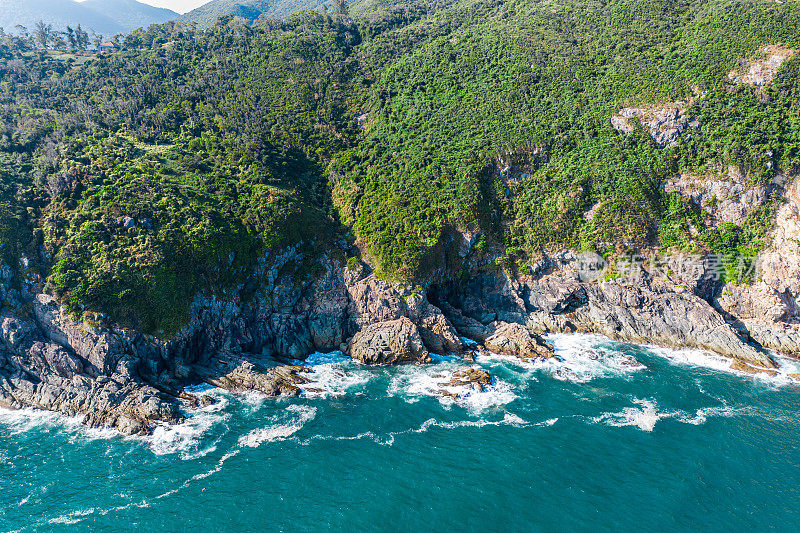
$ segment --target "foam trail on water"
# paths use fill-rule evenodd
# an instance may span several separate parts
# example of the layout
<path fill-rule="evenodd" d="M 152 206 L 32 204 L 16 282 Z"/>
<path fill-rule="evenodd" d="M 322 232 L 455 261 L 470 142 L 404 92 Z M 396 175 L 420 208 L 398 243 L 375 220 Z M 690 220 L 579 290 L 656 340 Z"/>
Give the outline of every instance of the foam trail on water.
<path fill-rule="evenodd" d="M 652 432 L 657 422 L 663 418 L 674 416 L 679 413 L 671 412 L 659 412 L 654 402 L 650 400 L 634 399 L 633 403 L 639 407 L 625 407 L 621 412 L 615 413 L 605 413 L 592 419 L 595 423 L 603 423 L 607 425 L 616 427 L 629 426 L 635 426 L 643 431 Z"/>
<path fill-rule="evenodd" d="M 703 425 L 709 417 L 730 417 L 750 414 L 747 408 L 733 408 L 723 402 L 722 406 L 699 408 L 693 414 L 680 410 L 660 410 L 654 400 L 634 398 L 632 401 L 636 406 L 626 407 L 619 412 L 605 413 L 591 419 L 595 423 L 602 423 L 614 427 L 635 426 L 646 432 L 652 432 L 657 422 L 666 419 L 672 419 L 682 423 L 694 425 Z"/>
<path fill-rule="evenodd" d="M 315 407 L 294 404 L 289 406 L 280 413 L 272 417 L 272 424 L 268 426 L 254 430 L 239 438 L 239 445 L 246 447 L 257 447 L 263 443 L 284 440 L 291 436 L 301 429 L 307 422 L 315 418 L 317 410 Z"/>

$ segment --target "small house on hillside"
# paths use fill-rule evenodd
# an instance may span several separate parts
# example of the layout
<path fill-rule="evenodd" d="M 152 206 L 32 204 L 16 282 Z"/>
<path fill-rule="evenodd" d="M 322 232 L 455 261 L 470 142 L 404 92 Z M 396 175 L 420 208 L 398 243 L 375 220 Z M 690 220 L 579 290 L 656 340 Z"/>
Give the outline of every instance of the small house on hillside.
<path fill-rule="evenodd" d="M 115 51 L 120 50 L 120 46 L 118 44 L 111 41 L 105 41 L 107 42 L 100 43 L 99 46 L 99 51 Z"/>

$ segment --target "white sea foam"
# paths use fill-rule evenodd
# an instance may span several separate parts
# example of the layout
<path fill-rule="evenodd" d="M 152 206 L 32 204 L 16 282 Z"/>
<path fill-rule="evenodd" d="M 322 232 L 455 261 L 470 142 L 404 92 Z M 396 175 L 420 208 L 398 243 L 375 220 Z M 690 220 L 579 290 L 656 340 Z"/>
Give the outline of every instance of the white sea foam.
<path fill-rule="evenodd" d="M 620 427 L 625 426 L 635 426 L 646 432 L 651 432 L 658 421 L 664 418 L 673 417 L 681 413 L 673 412 L 660 412 L 653 401 L 649 400 L 635 399 L 633 401 L 638 407 L 624 407 L 621 412 L 615 413 L 605 413 L 592 420 L 597 423 L 603 423 L 610 426 Z"/>
<path fill-rule="evenodd" d="M 179 452 L 187 459 L 201 456 L 214 450 L 213 445 L 203 450 L 199 449 L 201 438 L 212 426 L 220 421 L 227 419 L 230 415 L 222 413 L 229 401 L 215 388 L 216 393 L 212 394 L 218 401 L 213 405 L 189 411 L 189 416 L 184 423 L 176 425 L 163 424 L 156 427 L 152 435 L 146 436 L 133 436 L 125 437 L 115 429 L 86 427 L 82 422 L 82 414 L 70 417 L 55 412 L 33 409 L 10 410 L 0 407 L 0 425 L 6 426 L 12 435 L 26 432 L 31 430 L 52 427 L 66 430 L 69 435 L 69 442 L 74 443 L 82 439 L 121 439 L 147 442 L 154 454 L 161 455 Z"/>
<path fill-rule="evenodd" d="M 303 360 L 298 360 L 296 363 L 312 367 L 320 365 L 349 363 L 353 360 L 348 357 L 340 350 L 336 350 L 331 352 L 315 352 L 311 354 Z"/>
<path fill-rule="evenodd" d="M 528 425 L 527 421 L 512 413 L 505 413 L 503 419 L 494 421 L 482 419 L 475 420 L 445 421 L 440 421 L 432 418 L 425 421 L 419 428 L 409 430 L 406 432 L 399 432 L 393 434 L 397 435 L 403 433 L 424 433 L 433 428 L 452 429 L 470 427 L 480 428 L 490 426 L 516 426 L 520 427 Z"/>
<path fill-rule="evenodd" d="M 374 372 L 354 362 L 340 351 L 335 351 L 328 353 L 322 353 L 318 352 L 310 355 L 307 359 L 298 363 L 311 368 L 312 372 L 306 375 L 312 382 L 300 386 L 308 396 L 342 396 L 352 389 L 369 381 L 374 376 Z"/>
<path fill-rule="evenodd" d="M 494 378 L 491 384 L 483 386 L 483 390 L 465 385 L 450 385 L 456 371 L 467 368 L 459 361 L 444 361 L 434 365 L 424 366 L 406 366 L 397 369 L 389 384 L 388 392 L 390 396 L 402 396 L 408 403 L 413 403 L 424 397 L 436 397 L 442 405 L 449 406 L 456 404 L 471 410 L 477 412 L 507 404 L 513 402 L 517 397 L 510 385 L 502 380 Z"/>
<path fill-rule="evenodd" d="M 767 370 L 774 370 L 775 374 L 770 376 L 771 372 L 750 373 L 732 369 L 731 365 L 734 359 L 696 349 L 674 349 L 648 345 L 647 349 L 653 353 L 668 360 L 673 363 L 686 366 L 706 368 L 756 380 L 765 383 L 780 386 L 799 383 L 789 375 L 800 373 L 800 362 L 780 355 L 774 352 L 769 352 L 780 367 Z"/>
<path fill-rule="evenodd" d="M 741 408 L 736 408 L 729 406 L 724 402 L 721 406 L 699 408 L 694 413 L 681 410 L 660 410 L 654 400 L 635 398 L 631 401 L 637 406 L 625 407 L 620 412 L 612 413 L 605 413 L 591 420 L 596 423 L 603 423 L 613 427 L 635 426 L 644 431 L 651 432 L 659 420 L 672 419 L 682 423 L 694 425 L 702 425 L 711 417 L 730 417 L 749 414 L 749 409 L 745 407 Z"/>
<path fill-rule="evenodd" d="M 587 383 L 596 378 L 625 375 L 646 369 L 645 365 L 635 359 L 608 346 L 610 340 L 598 335 L 576 334 L 555 334 L 545 337 L 552 343 L 557 357 L 542 360 L 524 361 L 515 357 L 496 354 L 478 356 L 479 362 L 493 366 L 500 364 L 510 369 L 517 368 L 526 370 L 520 378 L 527 379 L 534 379 L 534 374 L 538 371 L 548 372 L 555 379 L 577 383 Z"/>
<path fill-rule="evenodd" d="M 694 414 L 688 413 L 682 413 L 675 417 L 679 422 L 695 425 L 701 425 L 707 421 L 711 417 L 722 417 L 726 418 L 735 416 L 746 415 L 752 415 L 751 408 L 748 406 L 738 408 L 729 406 L 724 401 L 722 406 L 708 407 L 697 409 Z"/>
<path fill-rule="evenodd" d="M 175 425 L 159 425 L 149 437 L 132 437 L 147 442 L 155 455 L 165 455 L 178 453 L 182 459 L 189 460 L 204 456 L 216 450 L 216 442 L 206 443 L 204 438 L 212 428 L 219 424 L 224 423 L 231 417 L 230 413 L 226 412 L 226 408 L 229 404 L 229 400 L 221 389 L 211 389 L 202 391 L 215 399 L 215 403 L 205 407 L 189 410 L 187 419 L 183 423 Z"/>
<path fill-rule="evenodd" d="M 531 362 L 523 362 L 517 358 L 497 355 L 484 356 L 478 361 L 490 363 L 500 361 L 530 370 L 547 370 L 557 379 L 575 382 L 587 382 L 598 377 L 618 376 L 632 373 L 646 369 L 645 365 L 619 350 L 620 343 L 616 343 L 605 336 L 593 334 L 553 334 L 546 337 L 554 346 L 556 355 L 561 359 L 538 360 Z M 736 375 L 775 385 L 798 384 L 789 374 L 800 374 L 800 361 L 794 360 L 770 351 L 778 366 L 776 376 L 766 372 L 753 374 L 730 369 L 733 359 L 697 349 L 668 348 L 655 345 L 639 345 L 653 354 L 666 359 L 674 364 L 704 368 Z"/>
<path fill-rule="evenodd" d="M 309 421 L 316 417 L 316 407 L 294 404 L 289 406 L 280 413 L 272 417 L 272 423 L 265 427 L 254 430 L 239 438 L 239 442 L 240 446 L 252 447 L 257 447 L 263 443 L 284 440 L 297 432 Z"/>
<path fill-rule="evenodd" d="M 84 509 L 78 510 L 53 518 L 48 521 L 51 524 L 73 525 L 81 521 L 96 511 L 93 507 L 88 509 Z"/>
<path fill-rule="evenodd" d="M 491 426 L 512 426 L 517 427 L 540 426 L 551 426 L 559 419 L 557 418 L 534 424 L 530 423 L 513 413 L 506 412 L 501 420 L 488 420 L 484 419 L 470 420 L 444 421 L 431 418 L 423 422 L 420 426 L 398 431 L 392 431 L 381 435 L 372 431 L 368 431 L 349 436 L 315 435 L 309 438 L 297 441 L 302 445 L 308 445 L 317 440 L 334 441 L 371 440 L 379 445 L 392 446 L 396 438 L 403 435 L 425 433 L 435 428 L 444 429 L 471 428 L 479 428 Z"/>
<path fill-rule="evenodd" d="M 27 408 L 15 410 L 0 407 L 0 424 L 8 428 L 9 435 L 16 435 L 24 433 L 34 429 L 46 427 L 58 427 L 66 429 L 74 430 L 82 427 L 80 416 L 73 417 L 69 417 L 53 412 L 35 409 Z"/>
<path fill-rule="evenodd" d="M 240 450 L 239 449 L 235 449 L 222 456 L 215 466 L 215 467 L 209 470 L 195 475 L 186 482 L 185 481 L 184 486 L 189 484 L 189 482 L 207 478 L 221 470 L 227 460 L 239 454 Z M 165 493 L 157 497 L 159 499 L 167 496 L 170 493 Z"/>

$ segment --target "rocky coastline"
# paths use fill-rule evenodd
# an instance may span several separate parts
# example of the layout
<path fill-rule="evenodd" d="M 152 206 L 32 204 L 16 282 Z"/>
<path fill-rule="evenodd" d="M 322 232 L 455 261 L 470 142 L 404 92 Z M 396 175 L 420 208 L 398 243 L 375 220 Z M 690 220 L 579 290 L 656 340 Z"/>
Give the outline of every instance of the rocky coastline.
<path fill-rule="evenodd" d="M 587 274 L 586 265 L 602 258 L 564 251 L 543 255 L 526 276 L 488 267 L 472 250 L 474 235 L 459 233 L 453 242 L 467 276 L 438 276 L 422 287 L 384 281 L 371 272 L 368 265 L 334 258 L 343 254 L 326 253 L 319 259 L 320 273 L 308 281 L 297 282 L 302 256 L 299 245 L 263 257 L 246 283 L 214 295 L 199 295 L 192 304 L 190 323 L 166 341 L 105 322 L 74 319 L 53 297 L 45 294 L 42 278 L 24 257 L 15 269 L 5 265 L 0 270 L 0 406 L 10 408 L 32 407 L 82 417 L 86 425 L 113 428 L 124 434 L 149 434 L 159 424 L 176 424 L 184 420 L 184 408 L 213 401 L 184 391 L 189 384 L 206 383 L 235 392 L 254 391 L 269 396 L 302 394 L 302 385 L 314 386 L 300 362 L 312 352 L 338 350 L 367 365 L 427 364 L 432 354 L 460 356 L 467 360 L 485 351 L 531 360 L 555 356 L 541 335 L 556 332 L 593 332 L 624 341 L 701 349 L 728 357 L 736 371 L 771 373 L 777 366 L 770 350 L 792 357 L 800 356 L 800 239 L 800 181 L 789 184 L 777 214 L 772 244 L 763 254 L 760 277 L 751 285 L 724 284 L 701 270 L 680 274 L 643 270 L 635 276 L 611 278 Z M 492 378 L 476 372 L 457 377 L 470 386 L 481 387 Z"/>

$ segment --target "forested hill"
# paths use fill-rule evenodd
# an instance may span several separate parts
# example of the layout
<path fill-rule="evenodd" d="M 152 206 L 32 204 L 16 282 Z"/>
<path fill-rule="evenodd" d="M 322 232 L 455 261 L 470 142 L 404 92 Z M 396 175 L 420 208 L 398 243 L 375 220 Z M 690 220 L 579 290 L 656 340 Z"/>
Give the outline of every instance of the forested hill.
<path fill-rule="evenodd" d="M 262 19 L 252 26 L 228 17 L 204 31 L 173 23 L 135 32 L 125 40 L 125 50 L 84 62 L 38 50 L 16 37 L 4 35 L 0 50 L 0 151 L 0 237 L 5 261 L 14 263 L 21 254 L 35 258 L 51 289 L 76 312 L 100 311 L 141 330 L 171 332 L 181 325 L 183 310 L 194 293 L 235 283 L 257 257 L 274 247 L 301 241 L 308 251 L 322 250 L 331 239 L 352 238 L 381 276 L 411 279 L 432 274 L 449 234 L 458 230 L 484 233 L 476 246 L 491 250 L 497 266 L 522 270 L 542 247 L 565 247 L 609 253 L 650 245 L 676 250 L 754 253 L 762 244 L 774 201 L 751 213 L 741 224 L 706 225 L 703 212 L 662 186 L 677 173 L 718 174 L 737 166 L 752 184 L 769 182 L 778 172 L 796 172 L 800 163 L 800 55 L 800 4 L 757 0 L 612 0 L 603 2 L 463 0 L 450 3 L 424 2 L 352 6 L 353 15 L 306 12 L 284 21 Z M 643 127 L 628 120 L 628 135 L 614 128 L 611 120 L 622 108 L 674 102 L 694 125 L 662 145 Z M 737 83 L 730 73 L 764 57 L 767 44 L 785 51 L 786 59 L 768 84 Z"/>
<path fill-rule="evenodd" d="M 287 18 L 292 14 L 304 10 L 313 10 L 326 4 L 326 0 L 210 0 L 210 1 L 186 13 L 180 17 L 179 22 L 193 22 L 204 28 L 214 24 L 218 18 L 225 16 L 233 16 L 242 18 L 249 21 L 254 21 L 262 16 L 266 17 Z M 333 3 L 327 0 L 327 4 L 333 5 Z"/>

